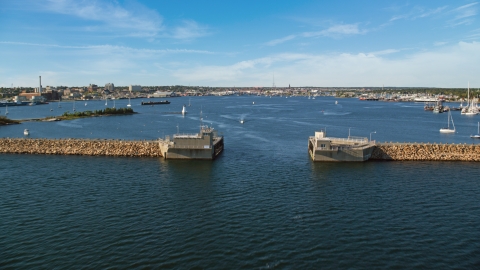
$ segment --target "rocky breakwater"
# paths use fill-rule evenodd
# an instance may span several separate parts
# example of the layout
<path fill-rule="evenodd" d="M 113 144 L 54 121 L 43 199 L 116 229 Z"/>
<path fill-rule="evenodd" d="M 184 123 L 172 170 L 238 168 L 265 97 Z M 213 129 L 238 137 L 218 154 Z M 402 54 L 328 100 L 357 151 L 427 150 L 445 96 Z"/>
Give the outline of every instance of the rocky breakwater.
<path fill-rule="evenodd" d="M 376 145 L 370 158 L 370 160 L 386 160 L 409 161 L 473 161 L 480 162 L 480 145 L 454 144 L 441 144 L 419 143 L 381 143 Z"/>
<path fill-rule="evenodd" d="M 135 141 L 115 140 L 93 139 L 40 139 L 18 138 L 0 138 L 0 153 L 35 154 L 68 155 L 110 156 L 141 157 L 162 157 L 158 141 Z"/>

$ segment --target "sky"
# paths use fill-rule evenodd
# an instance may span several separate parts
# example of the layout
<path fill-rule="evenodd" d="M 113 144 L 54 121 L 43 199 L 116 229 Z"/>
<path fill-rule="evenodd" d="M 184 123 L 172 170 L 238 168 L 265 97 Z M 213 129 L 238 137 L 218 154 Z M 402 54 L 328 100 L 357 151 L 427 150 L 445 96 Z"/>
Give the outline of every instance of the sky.
<path fill-rule="evenodd" d="M 479 2 L 462 0 L 396 1 L 375 0 L 367 1 L 350 0 L 338 1 L 283 0 L 271 1 L 246 0 L 238 1 L 219 1 L 75 0 L 0 0 L 0 87 L 38 87 L 38 76 L 42 76 L 42 86 L 85 86 L 91 84 L 102 86 L 109 82 L 121 87 L 135 84 L 146 86 L 177 85 L 235 87 L 288 87 L 314 86 L 319 87 L 433 87 L 480 88 L 480 43 Z"/>

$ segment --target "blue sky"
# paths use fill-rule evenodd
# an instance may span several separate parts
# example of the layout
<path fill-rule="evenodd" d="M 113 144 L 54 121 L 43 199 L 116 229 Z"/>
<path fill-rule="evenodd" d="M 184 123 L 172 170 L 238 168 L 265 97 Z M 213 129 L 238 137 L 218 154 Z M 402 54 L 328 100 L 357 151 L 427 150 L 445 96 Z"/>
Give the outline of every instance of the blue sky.
<path fill-rule="evenodd" d="M 458 87 L 480 87 L 480 25 L 478 15 L 480 3 L 462 0 L 452 1 L 302 1 L 202 1 L 82 0 L 0 0 L 0 86 L 37 86 L 41 74 L 43 86 L 52 85 L 84 86 L 93 83 L 102 86 L 109 82 L 119 85 L 141 84 L 145 85 L 256 86 L 271 87 L 275 76 L 275 86 L 383 86 Z"/>

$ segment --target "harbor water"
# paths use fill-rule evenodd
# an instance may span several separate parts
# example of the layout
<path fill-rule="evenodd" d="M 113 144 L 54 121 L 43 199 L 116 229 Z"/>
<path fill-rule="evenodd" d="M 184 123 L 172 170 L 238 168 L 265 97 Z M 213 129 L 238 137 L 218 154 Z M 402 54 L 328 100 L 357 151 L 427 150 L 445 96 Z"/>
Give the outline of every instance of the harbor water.
<path fill-rule="evenodd" d="M 402 162 L 312 163 L 307 148 L 308 137 L 325 128 L 328 135 L 336 137 L 360 136 L 383 142 L 480 143 L 469 138 L 476 133 L 480 116 L 464 116 L 452 111 L 457 134 L 440 134 L 439 129 L 447 125 L 447 115 L 423 111 L 423 103 L 398 103 L 332 98 L 228 96 L 224 97 L 192 97 L 185 116 L 178 114 L 190 98 L 172 98 L 169 105 L 140 106 L 141 99 L 132 100 L 132 107 L 138 114 L 123 116 L 97 117 L 55 122 L 32 122 L 0 127 L 0 137 L 24 137 L 23 130 L 30 129 L 30 138 L 94 138 L 136 140 L 150 140 L 176 133 L 197 133 L 201 124 L 212 126 L 225 136 L 225 151 L 214 161 L 190 161 L 141 158 L 0 154 L 0 268 L 198 268 L 215 269 L 236 268 L 255 269 L 422 268 L 450 268 L 471 269 L 480 268 L 480 183 L 477 162 Z M 33 106 L 9 107 L 9 119 L 23 119 L 60 115 L 74 106 L 73 102 L 62 102 L 59 109 L 57 103 Z M 106 101 L 75 102 L 76 111 L 103 109 Z M 115 107 L 125 107 L 129 100 L 116 100 Z"/>

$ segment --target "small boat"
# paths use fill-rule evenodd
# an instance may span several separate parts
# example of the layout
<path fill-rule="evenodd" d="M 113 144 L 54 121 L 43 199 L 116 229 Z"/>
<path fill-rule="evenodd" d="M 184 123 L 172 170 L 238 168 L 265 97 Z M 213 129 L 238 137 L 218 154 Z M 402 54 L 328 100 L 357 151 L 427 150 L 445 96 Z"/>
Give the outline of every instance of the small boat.
<path fill-rule="evenodd" d="M 28 136 L 29 134 L 29 130 L 28 129 L 24 129 L 24 135 Z"/>
<path fill-rule="evenodd" d="M 338 104 L 338 101 L 335 101 L 335 104 Z"/>
<path fill-rule="evenodd" d="M 240 121 L 241 124 L 244 124 L 244 120 L 242 118 Z"/>
<path fill-rule="evenodd" d="M 8 105 L 6 105 L 6 108 L 5 115 L 8 115 Z"/>
<path fill-rule="evenodd" d="M 130 96 L 129 98 L 129 104 L 128 102 L 127 107 L 131 107 Z"/>
<path fill-rule="evenodd" d="M 187 113 L 186 108 L 185 104 L 184 106 L 183 104 L 182 113 L 181 111 L 182 115 L 185 115 Z"/>
<path fill-rule="evenodd" d="M 85 106 L 87 106 L 87 102 L 85 102 Z"/>
<path fill-rule="evenodd" d="M 455 133 L 455 128 L 452 116 L 451 117 L 451 113 L 452 112 L 448 111 L 447 123 L 447 127 L 446 128 L 442 128 L 440 129 L 440 133 Z M 453 129 L 451 129 L 449 123 L 450 125 L 450 120 L 452 123 Z"/>
<path fill-rule="evenodd" d="M 255 103 L 256 102 L 252 102 L 253 106 Z"/>
<path fill-rule="evenodd" d="M 469 137 L 476 139 L 480 139 L 480 122 L 478 122 L 478 128 L 477 133 L 476 135 L 472 135 Z"/>

